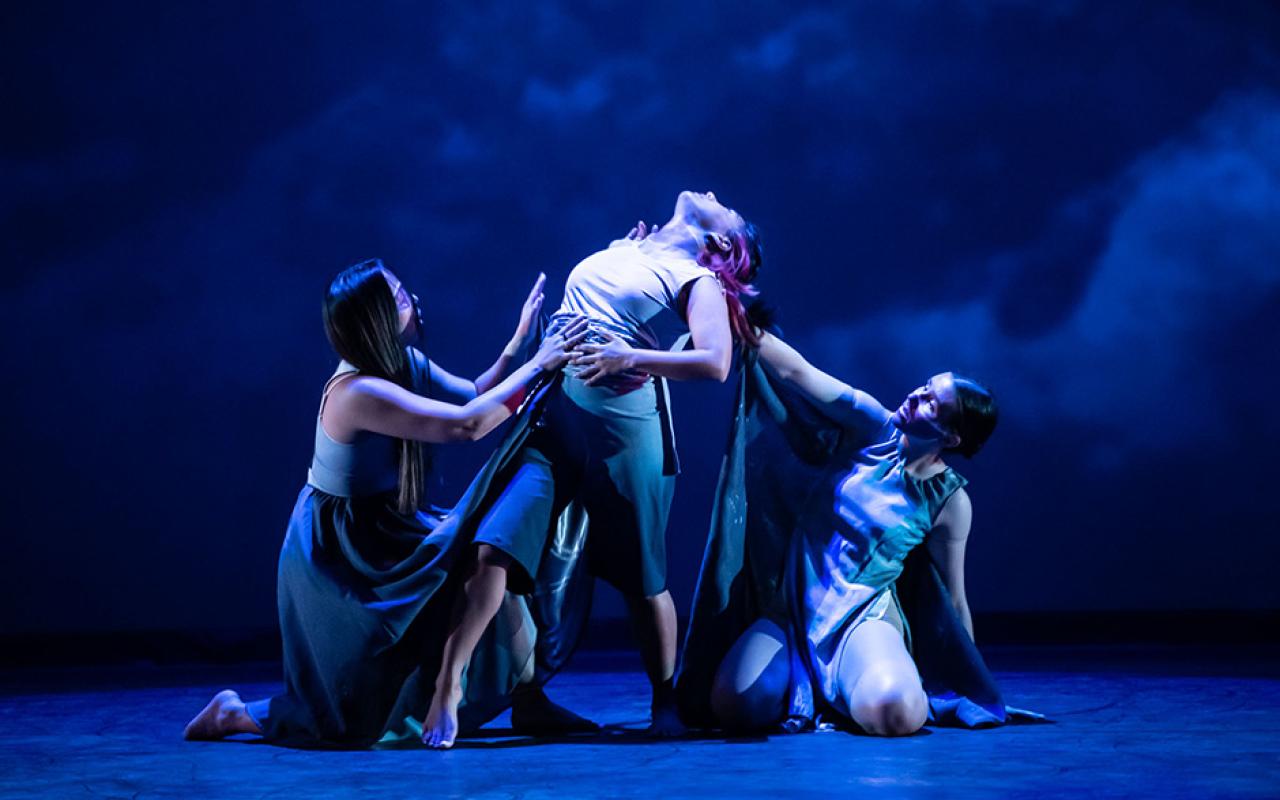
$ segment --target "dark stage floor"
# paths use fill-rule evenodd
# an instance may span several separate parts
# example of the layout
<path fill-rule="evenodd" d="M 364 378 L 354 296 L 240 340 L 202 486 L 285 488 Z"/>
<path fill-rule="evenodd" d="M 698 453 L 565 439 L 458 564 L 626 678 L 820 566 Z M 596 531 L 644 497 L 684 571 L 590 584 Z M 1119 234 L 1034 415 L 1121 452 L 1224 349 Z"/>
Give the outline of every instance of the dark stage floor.
<path fill-rule="evenodd" d="M 290 750 L 248 742 L 188 743 L 179 739 L 182 726 L 217 689 L 233 685 L 249 699 L 275 690 L 277 666 L 267 664 L 215 667 L 114 667 L 0 672 L 3 712 L 0 734 L 0 792 L 6 797 L 512 797 L 529 798 L 630 797 L 947 796 L 1276 797 L 1280 794 L 1280 651 L 1274 648 L 1038 649 L 994 649 L 987 653 L 1011 704 L 1047 712 L 1057 722 L 982 731 L 938 729 L 905 739 L 883 740 L 837 732 L 749 739 L 702 738 L 655 742 L 639 737 L 647 712 L 647 685 L 630 654 L 585 653 L 549 689 L 555 699 L 608 725 L 603 735 L 553 742 L 511 738 L 504 717 L 491 724 L 488 738 L 463 740 L 453 752 L 437 753 L 421 749 L 348 752 Z"/>

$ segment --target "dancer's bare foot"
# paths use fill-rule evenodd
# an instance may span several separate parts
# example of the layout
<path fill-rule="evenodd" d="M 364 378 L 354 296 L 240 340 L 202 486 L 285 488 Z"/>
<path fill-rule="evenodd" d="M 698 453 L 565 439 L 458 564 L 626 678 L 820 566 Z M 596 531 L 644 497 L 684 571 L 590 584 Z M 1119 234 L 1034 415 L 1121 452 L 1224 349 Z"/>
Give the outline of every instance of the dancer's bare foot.
<path fill-rule="evenodd" d="M 680 719 L 674 699 L 668 697 L 660 700 L 656 698 L 651 708 L 651 724 L 647 732 L 652 736 L 658 738 L 672 738 L 682 736 L 688 732 L 687 728 Z"/>
<path fill-rule="evenodd" d="M 422 742 L 431 749 L 449 749 L 454 745 L 458 731 L 457 709 L 462 697 L 461 687 L 437 688 L 423 726 Z"/>
<path fill-rule="evenodd" d="M 184 740 L 206 740 L 217 739 L 238 733 L 253 733 L 261 735 L 262 731 L 247 711 L 244 703 L 234 690 L 223 690 L 215 695 L 202 711 L 188 723 L 184 731 Z"/>
<path fill-rule="evenodd" d="M 533 736 L 552 736 L 585 733 L 595 733 L 600 730 L 599 725 L 551 701 L 540 687 L 521 688 L 516 691 L 511 712 L 512 728 L 517 733 Z"/>

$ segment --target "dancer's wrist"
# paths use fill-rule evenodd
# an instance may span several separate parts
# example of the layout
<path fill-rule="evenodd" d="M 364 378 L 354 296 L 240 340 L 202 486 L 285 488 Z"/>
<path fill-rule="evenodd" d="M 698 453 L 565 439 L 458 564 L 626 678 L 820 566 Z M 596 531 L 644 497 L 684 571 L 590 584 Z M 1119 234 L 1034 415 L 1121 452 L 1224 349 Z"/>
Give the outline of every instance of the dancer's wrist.
<path fill-rule="evenodd" d="M 523 344 L 524 338 L 517 333 L 507 344 L 501 353 L 501 357 L 508 359 L 513 359 L 518 356 Z"/>

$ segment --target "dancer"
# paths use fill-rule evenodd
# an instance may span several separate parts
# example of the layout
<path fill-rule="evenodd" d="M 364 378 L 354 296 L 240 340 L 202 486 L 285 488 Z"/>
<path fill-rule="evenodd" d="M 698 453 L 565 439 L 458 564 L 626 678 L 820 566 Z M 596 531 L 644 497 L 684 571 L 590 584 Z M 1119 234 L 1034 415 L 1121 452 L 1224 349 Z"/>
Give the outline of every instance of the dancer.
<path fill-rule="evenodd" d="M 626 597 L 653 692 L 651 733 L 670 736 L 684 731 L 675 708 L 672 686 L 676 652 L 676 615 L 666 584 L 665 528 L 677 469 L 664 378 L 724 380 L 729 373 L 735 338 L 755 341 L 741 302 L 761 263 L 761 249 L 755 228 L 709 193 L 682 192 L 677 199 L 672 218 L 658 232 L 618 242 L 580 262 L 568 277 L 562 306 L 551 322 L 553 332 L 577 314 L 590 319 L 591 334 L 566 372 L 560 391 L 548 394 L 540 425 L 514 453 L 502 490 L 475 526 L 480 578 L 468 585 L 467 606 L 448 641 L 423 740 L 431 747 L 451 747 L 458 731 L 457 708 L 463 671 L 506 586 L 522 593 L 534 590 L 552 526 L 571 502 L 585 511 L 589 526 L 584 555 L 588 572 L 609 582 Z M 691 344 L 681 351 L 668 349 L 686 332 Z"/>
<path fill-rule="evenodd" d="M 873 398 L 820 371 L 773 334 L 762 335 L 758 352 L 747 354 L 737 422 L 718 493 L 718 508 L 697 592 L 680 681 L 682 708 L 696 723 L 740 730 L 811 728 L 819 711 L 827 710 L 872 735 L 914 734 L 932 716 L 971 725 L 994 724 L 1025 713 L 1005 708 L 972 643 L 972 624 L 964 589 L 964 556 L 973 510 L 962 479 L 945 461 L 952 454 L 973 457 L 994 430 L 998 413 L 991 392 L 973 380 L 950 373 L 935 375 L 891 413 Z M 917 611 L 914 661 L 904 637 L 908 631 L 899 596 L 910 617 Z"/>
<path fill-rule="evenodd" d="M 416 300 L 380 261 L 371 259 L 340 272 L 329 287 L 324 304 L 325 333 L 342 362 L 324 389 L 316 422 L 315 451 L 308 479 L 295 505 L 279 560 L 278 597 L 285 666 L 285 693 L 246 705 L 233 690 L 221 691 L 185 728 L 186 739 L 216 738 L 235 733 L 259 733 L 279 743 L 369 745 L 389 734 L 402 736 L 427 709 L 435 666 L 449 607 L 424 615 L 423 608 L 443 585 L 453 586 L 465 566 L 466 544 L 423 507 L 428 444 L 480 439 L 516 411 L 532 382 L 558 372 L 585 335 L 586 320 L 572 322 L 544 340 L 531 360 L 512 371 L 513 358 L 533 334 L 543 297 L 544 275 L 538 278 L 525 303 L 512 341 L 490 368 L 472 382 L 451 375 L 406 343 L 418 337 L 421 325 Z M 493 674 L 516 676 L 531 671 L 532 639 L 518 615 L 500 622 L 495 652 L 510 662 Z M 494 691 L 510 693 L 509 682 Z"/>

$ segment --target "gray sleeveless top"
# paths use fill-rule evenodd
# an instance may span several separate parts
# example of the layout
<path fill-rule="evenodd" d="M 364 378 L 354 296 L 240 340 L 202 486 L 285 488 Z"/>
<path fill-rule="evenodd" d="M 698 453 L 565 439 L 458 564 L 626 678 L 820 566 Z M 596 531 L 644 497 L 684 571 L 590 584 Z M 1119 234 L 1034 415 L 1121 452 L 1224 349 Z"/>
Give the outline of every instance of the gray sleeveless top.
<path fill-rule="evenodd" d="M 893 589 L 909 550 L 924 542 L 945 502 L 967 482 L 949 467 L 929 478 L 919 478 L 909 473 L 900 451 L 902 435 L 892 424 L 890 413 L 871 396 L 855 390 L 853 420 L 848 426 L 851 444 L 860 446 L 846 472 L 832 486 L 821 486 L 809 500 L 790 552 L 791 589 L 806 638 L 809 664 L 827 703 L 848 715 L 838 684 L 841 644 L 850 631 L 865 619 L 900 618 Z"/>
<path fill-rule="evenodd" d="M 307 479 L 309 485 L 326 493 L 341 497 L 358 497 L 392 491 L 398 488 L 399 443 L 395 438 L 366 431 L 358 432 L 351 443 L 337 442 L 326 433 L 320 420 L 329 393 L 341 379 L 358 371 L 353 365 L 343 361 L 326 384 L 316 421 L 314 452 Z M 413 349 L 414 392 L 430 396 L 438 381 L 431 381 L 430 363 L 422 353 Z M 465 398 L 437 398 L 450 402 L 465 402 Z"/>
<path fill-rule="evenodd" d="M 574 267 L 566 282 L 563 302 L 555 316 L 580 315 L 587 317 L 593 326 L 608 329 L 635 347 L 668 350 L 682 336 L 688 333 L 688 326 L 676 307 L 682 289 L 691 281 L 715 274 L 683 253 L 658 253 L 632 240 L 617 240 L 606 249 L 589 256 Z"/>

